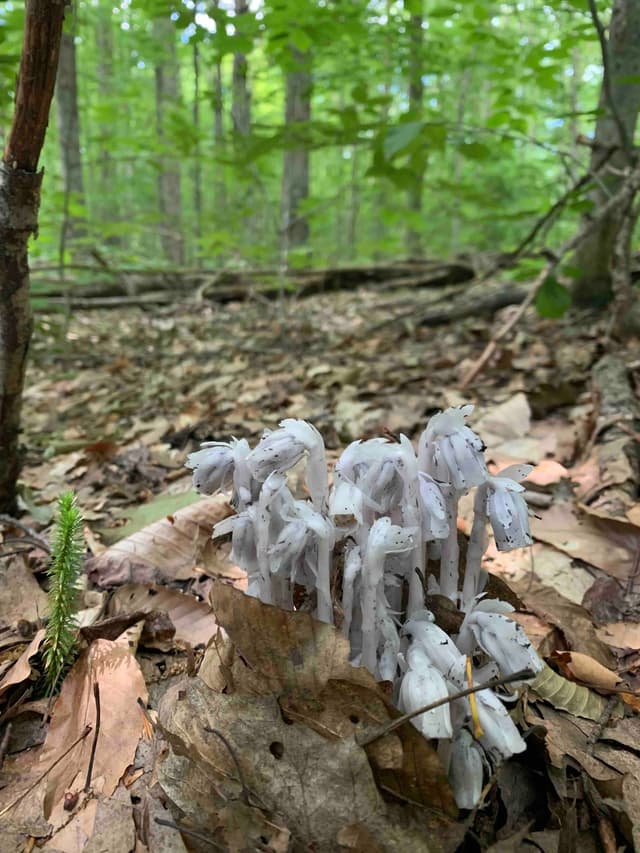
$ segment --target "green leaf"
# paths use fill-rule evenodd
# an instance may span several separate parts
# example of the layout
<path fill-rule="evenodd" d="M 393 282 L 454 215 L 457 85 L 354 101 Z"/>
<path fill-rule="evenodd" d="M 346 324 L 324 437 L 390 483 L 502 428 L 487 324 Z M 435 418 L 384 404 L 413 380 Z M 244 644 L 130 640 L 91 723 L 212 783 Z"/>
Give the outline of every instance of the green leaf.
<path fill-rule="evenodd" d="M 556 319 L 564 315 L 571 305 L 571 295 L 568 289 L 559 283 L 556 278 L 551 276 L 546 279 L 536 294 L 535 303 L 536 310 L 541 317 Z"/>
<path fill-rule="evenodd" d="M 411 122 L 405 122 L 392 127 L 388 130 L 383 143 L 383 150 L 384 156 L 388 161 L 397 154 L 408 147 L 420 134 L 424 126 L 423 121 L 413 121 Z"/>
<path fill-rule="evenodd" d="M 488 146 L 480 142 L 471 142 L 469 143 L 464 143 L 459 146 L 460 153 L 465 157 L 472 160 L 488 160 L 492 155 L 492 151 Z"/>

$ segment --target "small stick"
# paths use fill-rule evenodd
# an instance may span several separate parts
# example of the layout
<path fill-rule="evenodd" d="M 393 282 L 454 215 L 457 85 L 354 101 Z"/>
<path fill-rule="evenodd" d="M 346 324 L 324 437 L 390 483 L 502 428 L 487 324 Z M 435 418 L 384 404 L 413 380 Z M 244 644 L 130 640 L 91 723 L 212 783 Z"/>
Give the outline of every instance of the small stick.
<path fill-rule="evenodd" d="M 61 755 L 33 782 L 28 786 L 26 790 L 22 792 L 3 808 L 0 812 L 0 817 L 2 817 L 13 808 L 27 796 L 51 771 L 56 766 L 90 733 L 93 728 L 88 724 L 83 731 Z"/>
<path fill-rule="evenodd" d="M 413 718 L 421 714 L 484 689 L 490 689 L 517 681 L 523 681 L 534 677 L 535 673 L 529 669 L 523 669 L 510 675 L 492 679 L 486 682 L 465 689 L 405 714 L 397 718 L 389 723 L 356 737 L 356 742 L 363 747 L 368 745 L 385 736 Z"/>
<path fill-rule="evenodd" d="M 100 730 L 101 713 L 99 684 L 96 681 L 93 686 L 93 690 L 96 712 L 95 728 L 88 767 L 84 791 L 85 793 L 89 793 L 91 786 L 91 781 L 97 744 Z"/>
<path fill-rule="evenodd" d="M 4 734 L 0 743 L 0 768 L 1 770 L 8 749 L 11 733 L 12 728 L 12 724 L 8 722 Z"/>
<path fill-rule="evenodd" d="M 236 769 L 242 789 L 242 800 L 247 806 L 251 805 L 250 800 L 250 792 L 245 782 L 241 767 L 232 746 L 226 737 L 219 730 L 205 726 L 204 730 L 217 736 L 222 742 L 228 751 L 232 759 Z"/>
<path fill-rule="evenodd" d="M 214 841 L 204 834 L 191 829 L 189 829 L 171 820 L 157 817 L 153 819 L 156 824 L 174 829 L 186 835 L 204 842 L 220 850 L 226 850 L 226 848 Z"/>

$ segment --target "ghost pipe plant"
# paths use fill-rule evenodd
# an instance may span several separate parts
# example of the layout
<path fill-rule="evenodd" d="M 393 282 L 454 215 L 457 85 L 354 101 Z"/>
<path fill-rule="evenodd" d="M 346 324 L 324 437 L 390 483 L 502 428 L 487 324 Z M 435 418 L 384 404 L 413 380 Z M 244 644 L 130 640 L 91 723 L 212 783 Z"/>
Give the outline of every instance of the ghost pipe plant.
<path fill-rule="evenodd" d="M 352 663 L 365 666 L 379 679 L 392 682 L 398 705 L 408 712 L 474 685 L 524 669 L 539 671 L 543 665 L 518 624 L 507 615 L 512 608 L 506 603 L 482 598 L 486 577 L 481 567 L 489 523 L 499 551 L 530 545 L 528 513 L 520 481 L 529 474 L 530 466 L 515 466 L 492 476 L 487 470 L 482 439 L 465 423 L 474 407 L 464 406 L 435 414 L 419 438 L 417 455 L 406 435 L 396 442 L 380 438 L 352 442 L 337 460 L 330 491 L 324 445 L 321 434 L 309 423 L 289 418 L 264 435 L 252 450 L 244 439 L 209 443 L 187 457 L 196 489 L 207 494 L 229 489 L 236 515 L 215 525 L 214 537 L 232 533 L 232 557 L 248 574 L 248 594 L 289 610 L 306 596 L 319 620 L 333 624 L 335 596 L 340 597 L 341 632 L 350 642 Z M 526 747 L 504 704 L 511 696 L 484 689 L 412 719 L 413 724 L 428 738 L 436 739 L 460 808 L 471 808 L 478 802 L 485 770 Z M 457 520 L 459 499 L 475 487 L 473 522 L 462 585 L 460 579 Z M 425 588 L 447 597 L 460 613 L 461 627 L 455 636 L 443 631 L 425 605 Z M 289 485 L 288 472 L 303 464 L 308 497 L 294 496 Z M 440 575 L 425 577 L 425 567 L 440 557 Z"/>

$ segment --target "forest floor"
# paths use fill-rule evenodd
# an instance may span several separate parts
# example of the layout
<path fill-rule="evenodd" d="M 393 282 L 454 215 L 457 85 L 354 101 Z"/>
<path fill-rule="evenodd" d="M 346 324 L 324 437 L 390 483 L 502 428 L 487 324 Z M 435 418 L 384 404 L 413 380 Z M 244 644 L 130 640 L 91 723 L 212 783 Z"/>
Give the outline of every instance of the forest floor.
<path fill-rule="evenodd" d="M 375 288 L 275 302 L 259 301 L 75 313 L 68 325 L 60 314 L 37 316 L 23 412 L 25 456 L 21 487 L 22 517 L 0 527 L 0 824 L 0 852 L 40 848 L 57 851 L 306 850 L 489 850 L 592 851 L 640 848 L 640 720 L 636 715 L 640 682 L 640 504 L 637 499 L 639 341 L 606 355 L 604 322 L 584 314 L 546 321 L 529 311 L 470 386 L 461 390 L 463 378 L 513 308 L 502 309 L 491 321 L 473 317 L 433 328 L 420 324 L 434 294 Z M 211 526 L 229 512 L 224 497 L 201 498 L 193 492 L 184 459 L 204 440 L 253 439 L 285 417 L 307 418 L 321 431 L 332 459 L 353 439 L 402 432 L 415 440 L 433 412 L 465 402 L 477 405 L 470 423 L 488 445 L 488 459 L 498 467 L 522 460 L 537 466 L 527 482 L 535 544 L 527 552 L 487 553 L 486 566 L 507 584 L 532 643 L 576 689 L 557 697 L 529 695 L 517 710 L 530 747 L 492 775 L 475 812 L 454 818 L 441 773 L 431 764 L 416 783 L 388 764 L 386 785 L 375 787 L 362 749 L 326 736 L 326 768 L 317 757 L 317 737 L 338 726 L 308 716 L 283 732 L 267 735 L 267 756 L 253 743 L 224 746 L 224 711 L 204 715 L 214 728 L 195 730 L 180 701 L 193 710 L 206 688 L 215 697 L 228 684 L 232 667 L 214 638 L 218 627 L 209 600 L 214 585 L 243 586 L 243 573 L 227 561 L 228 545 L 211 543 Z M 47 702 L 38 691 L 50 526 L 59 494 L 73 489 L 84 516 L 88 560 L 80 614 L 84 650 L 65 680 L 50 723 Z M 290 801 L 285 809 L 267 807 L 242 777 L 253 779 L 269 765 L 268 787 Z M 252 693 L 272 699 L 280 673 L 253 673 L 262 682 L 243 695 L 242 714 L 256 713 Z M 261 624 L 236 624 L 234 642 L 251 646 L 258 630 L 269 648 L 267 616 Z M 91 685 L 100 681 L 101 717 L 91 780 L 85 784 L 96 714 Z M 237 788 L 234 798 L 211 798 L 212 766 Z M 429 828 L 429 845 L 401 834 L 420 824 Z M 248 621 L 242 597 L 230 600 L 229 607 Z M 612 703 L 600 697 L 624 697 L 626 716 Z M 375 718 L 370 695 L 359 718 Z M 301 783 L 282 782 L 285 764 Z M 282 762 L 283 743 L 297 757 Z M 458 526 L 468 530 L 468 506 Z M 299 814 L 288 826 L 282 815 Z M 276 728 L 265 716 L 263 730 Z"/>

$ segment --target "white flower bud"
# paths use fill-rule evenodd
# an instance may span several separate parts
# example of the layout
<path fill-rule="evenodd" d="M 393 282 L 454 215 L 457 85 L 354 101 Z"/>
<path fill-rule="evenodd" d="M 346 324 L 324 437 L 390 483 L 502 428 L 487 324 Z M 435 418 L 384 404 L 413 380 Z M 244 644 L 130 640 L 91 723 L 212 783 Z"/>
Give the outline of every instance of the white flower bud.
<path fill-rule="evenodd" d="M 433 665 L 420 645 L 411 645 L 406 657 L 409 668 L 403 677 L 400 687 L 398 706 L 403 712 L 408 713 L 439 700 L 448 697 L 449 693 L 445 680 Z M 450 738 L 453 733 L 449 704 L 444 704 L 439 707 L 412 718 L 411 723 L 427 738 Z"/>
<path fill-rule="evenodd" d="M 475 807 L 479 800 L 482 791 L 483 775 L 483 760 L 482 751 L 480 747 L 466 728 L 459 728 L 455 733 L 452 743 L 449 770 L 449 779 L 458 807 L 462 809 L 471 809 Z"/>
<path fill-rule="evenodd" d="M 201 445 L 202 449 L 188 455 L 186 466 L 193 470 L 193 486 L 199 492 L 205 494 L 214 494 L 218 491 L 227 488 L 232 484 L 234 465 L 233 443 L 217 442 L 206 442 Z"/>
<path fill-rule="evenodd" d="M 472 486 L 481 484 L 486 479 L 487 471 L 483 455 L 485 446 L 481 438 L 464 423 L 465 419 L 473 410 L 473 405 L 456 408 L 450 408 L 432 417 L 420 439 L 419 446 L 420 468 L 438 481 L 452 484 L 457 491 L 466 491 Z"/>

